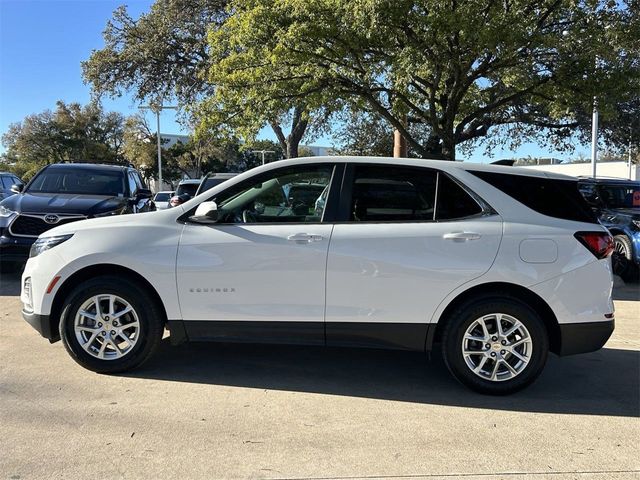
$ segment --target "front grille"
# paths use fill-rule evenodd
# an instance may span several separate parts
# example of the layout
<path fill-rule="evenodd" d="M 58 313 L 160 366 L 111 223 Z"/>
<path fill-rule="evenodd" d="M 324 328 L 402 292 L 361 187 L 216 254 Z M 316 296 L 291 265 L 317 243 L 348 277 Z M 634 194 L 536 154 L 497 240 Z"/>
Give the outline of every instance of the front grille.
<path fill-rule="evenodd" d="M 36 237 L 50 229 L 55 227 L 61 225 L 80 220 L 87 218 L 83 216 L 68 216 L 70 217 L 59 216 L 60 220 L 54 224 L 50 224 L 44 221 L 44 215 L 40 216 L 32 215 L 19 215 L 12 223 L 9 228 L 10 234 L 18 236 L 29 236 Z"/>

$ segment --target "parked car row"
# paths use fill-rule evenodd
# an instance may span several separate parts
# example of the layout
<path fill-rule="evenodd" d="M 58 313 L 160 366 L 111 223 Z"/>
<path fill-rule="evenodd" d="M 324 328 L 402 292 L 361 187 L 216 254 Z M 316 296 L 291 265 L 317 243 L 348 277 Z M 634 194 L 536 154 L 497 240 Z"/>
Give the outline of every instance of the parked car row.
<path fill-rule="evenodd" d="M 135 168 L 125 166 L 73 163 L 49 164 L 39 171 L 26 186 L 21 183 L 16 183 L 13 188 L 15 194 L 0 201 L 0 265 L 4 271 L 17 268 L 28 259 L 30 250 L 38 236 L 57 226 L 89 218 L 96 218 L 152 211 L 157 208 L 151 198 L 152 194 Z"/>
<path fill-rule="evenodd" d="M 579 181 L 579 188 L 585 199 L 594 210 L 598 217 L 601 224 L 608 228 L 614 239 L 614 251 L 612 257 L 613 272 L 626 281 L 638 281 L 640 266 L 640 182 L 615 179 L 597 178 L 599 179 L 586 178 Z"/>
<path fill-rule="evenodd" d="M 489 394 L 507 394 L 526 387 L 540 375 L 550 351 L 562 356 L 600 349 L 614 330 L 611 261 L 614 240 L 578 191 L 578 180 L 524 169 L 415 159 L 318 157 L 275 162 L 241 174 L 180 205 L 133 221 L 117 216 L 61 225 L 38 238 L 21 279 L 24 319 L 52 342 L 61 339 L 73 359 L 85 368 L 105 374 L 133 369 L 153 355 L 168 327 L 172 343 L 201 340 L 367 347 L 427 351 L 440 342 L 444 361 L 455 378 L 472 389 Z"/>
<path fill-rule="evenodd" d="M 234 173 L 210 173 L 201 179 L 187 179 L 180 182 L 174 194 L 171 198 L 169 202 L 168 208 L 178 206 L 203 192 L 204 192 L 237 175 Z"/>

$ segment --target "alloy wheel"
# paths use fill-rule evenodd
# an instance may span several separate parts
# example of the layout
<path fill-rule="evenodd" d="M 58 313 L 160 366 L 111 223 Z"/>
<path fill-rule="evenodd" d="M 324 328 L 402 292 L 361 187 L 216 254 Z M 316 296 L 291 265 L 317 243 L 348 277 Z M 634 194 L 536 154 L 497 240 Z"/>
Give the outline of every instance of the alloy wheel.
<path fill-rule="evenodd" d="M 137 313 L 129 302 L 119 296 L 111 294 L 99 294 L 88 299 L 79 307 L 74 320 L 74 333 L 81 347 L 92 356 L 101 360 L 113 360 L 121 358 L 129 353 L 134 348 L 140 337 L 140 323 Z"/>
<path fill-rule="evenodd" d="M 519 375 L 527 366 L 531 360 L 533 351 L 533 345 L 531 336 L 524 324 L 514 317 L 503 313 L 492 313 L 478 318 L 472 322 L 465 332 L 462 341 L 462 353 L 467 367 L 476 375 L 486 380 L 497 382 L 509 380 Z"/>

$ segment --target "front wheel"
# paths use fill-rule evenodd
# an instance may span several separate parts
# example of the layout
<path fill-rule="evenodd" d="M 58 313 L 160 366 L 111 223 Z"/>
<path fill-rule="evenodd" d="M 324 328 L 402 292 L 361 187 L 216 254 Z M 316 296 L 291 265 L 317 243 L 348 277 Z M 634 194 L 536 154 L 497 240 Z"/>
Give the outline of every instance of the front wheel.
<path fill-rule="evenodd" d="M 501 395 L 513 393 L 531 384 L 540 374 L 545 365 L 549 347 L 548 335 L 543 322 L 537 313 L 524 303 L 514 299 L 487 298 L 476 300 L 460 307 L 449 317 L 442 339 L 444 361 L 451 372 L 461 383 L 483 394 Z"/>
<path fill-rule="evenodd" d="M 149 293 L 135 283 L 123 278 L 104 276 L 91 279 L 76 287 L 67 298 L 60 323 L 60 335 L 66 350 L 75 361 L 87 369 L 101 373 L 115 373 L 130 370 L 140 365 L 152 355 L 160 343 L 164 329 L 164 319 L 161 310 Z"/>

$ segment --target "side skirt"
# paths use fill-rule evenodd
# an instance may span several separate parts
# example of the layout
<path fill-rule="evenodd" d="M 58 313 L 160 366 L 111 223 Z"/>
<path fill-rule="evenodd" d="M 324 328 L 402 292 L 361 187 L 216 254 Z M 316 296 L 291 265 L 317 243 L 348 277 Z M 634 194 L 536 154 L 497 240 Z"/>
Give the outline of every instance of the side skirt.
<path fill-rule="evenodd" d="M 397 323 L 330 322 L 226 321 L 194 321 L 170 320 L 167 325 L 171 333 L 171 343 L 175 345 L 188 341 L 200 341 L 238 343 L 252 343 L 338 346 L 424 351 L 429 328 L 429 324 Z"/>

